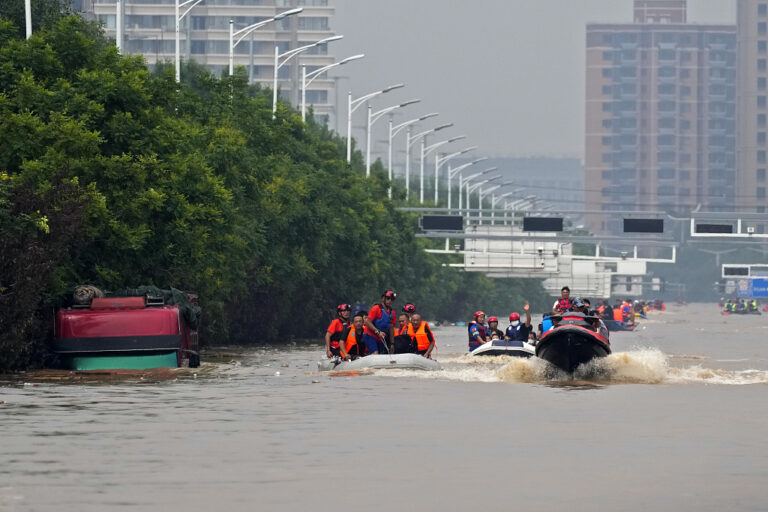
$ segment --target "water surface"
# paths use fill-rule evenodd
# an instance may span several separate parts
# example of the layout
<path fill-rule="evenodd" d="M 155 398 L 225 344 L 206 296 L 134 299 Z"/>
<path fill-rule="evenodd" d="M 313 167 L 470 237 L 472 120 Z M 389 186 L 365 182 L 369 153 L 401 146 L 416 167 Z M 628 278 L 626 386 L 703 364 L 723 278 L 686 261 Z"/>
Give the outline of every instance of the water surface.
<path fill-rule="evenodd" d="M 479 510 L 486 511 L 621 510 L 768 510 L 768 413 L 765 408 L 768 376 L 768 316 L 722 317 L 714 306 L 691 306 L 653 315 L 637 332 L 612 335 L 614 355 L 600 362 L 600 380 L 548 378 L 541 361 L 495 358 L 479 361 L 465 355 L 465 330 L 455 327 L 435 328 L 443 371 L 430 373 L 381 371 L 355 376 L 334 377 L 314 371 L 321 347 L 221 349 L 199 370 L 104 378 L 52 380 L 49 373 L 3 379 L 0 395 L 0 511 L 303 510 Z"/>

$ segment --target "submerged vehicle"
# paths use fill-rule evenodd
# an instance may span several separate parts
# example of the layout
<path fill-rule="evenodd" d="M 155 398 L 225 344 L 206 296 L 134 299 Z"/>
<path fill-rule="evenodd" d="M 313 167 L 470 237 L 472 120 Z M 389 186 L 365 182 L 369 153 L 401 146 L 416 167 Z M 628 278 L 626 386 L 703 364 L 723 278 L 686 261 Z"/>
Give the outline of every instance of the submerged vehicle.
<path fill-rule="evenodd" d="M 535 350 L 534 346 L 526 342 L 511 341 L 501 340 L 495 340 L 481 345 L 469 354 L 473 356 L 499 356 L 504 355 L 516 357 L 523 357 L 528 358 L 535 355 Z"/>
<path fill-rule="evenodd" d="M 196 304 L 196 296 L 173 290 L 182 297 L 178 302 L 188 301 L 183 304 L 171 304 L 162 296 L 138 296 L 96 297 L 86 303 L 60 309 L 57 313 L 55 323 L 55 336 L 51 348 L 58 356 L 63 368 L 73 370 L 132 369 L 147 369 L 164 367 L 199 366 L 198 337 L 196 320 L 199 316 L 199 309 Z"/>
<path fill-rule="evenodd" d="M 401 354 L 378 354 L 370 355 L 351 360 L 345 360 L 338 358 L 323 359 L 317 363 L 319 371 L 343 371 L 369 369 L 401 369 L 433 371 L 442 369 L 440 365 L 436 360 L 426 358 L 418 354 L 410 353 L 403 353 Z"/>
<path fill-rule="evenodd" d="M 610 343 L 607 337 L 603 336 L 592 324 L 598 320 L 598 317 L 587 316 L 582 313 L 573 312 L 552 316 L 553 320 L 556 324 L 552 329 L 543 334 L 536 346 L 535 352 L 536 356 L 569 373 L 573 373 L 578 366 L 599 357 L 605 357 L 611 353 Z"/>

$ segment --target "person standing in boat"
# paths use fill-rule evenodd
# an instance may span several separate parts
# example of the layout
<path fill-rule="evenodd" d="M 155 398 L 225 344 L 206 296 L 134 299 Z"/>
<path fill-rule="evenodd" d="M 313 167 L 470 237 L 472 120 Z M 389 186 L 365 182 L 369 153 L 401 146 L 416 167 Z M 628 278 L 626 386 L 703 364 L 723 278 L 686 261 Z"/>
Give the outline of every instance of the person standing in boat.
<path fill-rule="evenodd" d="M 337 306 L 337 317 L 330 324 L 325 334 L 326 352 L 327 357 L 340 356 L 340 343 L 343 329 L 349 325 L 351 306 L 348 304 L 341 304 Z"/>
<path fill-rule="evenodd" d="M 488 333 L 487 328 L 485 325 L 485 313 L 482 311 L 477 311 L 474 316 L 474 320 L 468 325 L 469 347 L 470 352 L 474 350 L 483 344 L 490 341 L 490 337 Z"/>
<path fill-rule="evenodd" d="M 396 298 L 396 294 L 393 290 L 388 290 L 383 293 L 381 303 L 376 305 L 371 308 L 365 321 L 364 333 L 363 338 L 368 350 L 368 354 L 384 353 L 389 352 L 388 343 L 391 344 L 394 337 L 395 315 L 392 305 Z"/>
<path fill-rule="evenodd" d="M 523 346 L 523 342 L 528 341 L 531 330 L 531 322 L 530 305 L 528 301 L 526 301 L 523 308 L 526 316 L 525 323 L 521 323 L 519 313 L 515 312 L 511 313 L 509 317 L 510 323 L 506 330 L 505 337 L 506 340 L 512 342 L 517 346 Z"/>
<path fill-rule="evenodd" d="M 357 313 L 352 319 L 352 323 L 344 328 L 341 335 L 340 354 L 343 359 L 354 359 L 366 355 L 366 347 L 363 341 L 363 314 Z"/>
<path fill-rule="evenodd" d="M 557 314 L 568 311 L 572 308 L 572 302 L 570 298 L 570 289 L 567 285 L 561 288 L 561 298 L 556 301 L 553 306 L 552 313 Z"/>
<path fill-rule="evenodd" d="M 406 333 L 416 342 L 416 352 L 426 358 L 430 358 L 435 346 L 435 339 L 433 334 L 427 323 L 423 321 L 421 315 L 415 312 L 411 317 Z"/>
<path fill-rule="evenodd" d="M 488 318 L 488 333 L 492 341 L 493 340 L 504 340 L 504 333 L 498 329 L 498 325 L 499 321 L 497 317 L 492 316 Z"/>

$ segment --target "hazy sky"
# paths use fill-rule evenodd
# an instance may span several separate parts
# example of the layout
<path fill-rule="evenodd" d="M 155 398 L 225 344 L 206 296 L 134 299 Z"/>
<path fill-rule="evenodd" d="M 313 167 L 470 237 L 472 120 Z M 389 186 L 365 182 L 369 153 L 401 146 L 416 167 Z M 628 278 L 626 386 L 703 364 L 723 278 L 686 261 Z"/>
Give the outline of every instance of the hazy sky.
<path fill-rule="evenodd" d="M 338 75 L 350 77 L 339 82 L 342 119 L 346 119 L 346 94 L 351 87 L 354 98 L 401 81 L 406 88 L 379 97 L 373 108 L 381 108 L 413 98 L 421 98 L 423 102 L 406 108 L 400 119 L 406 120 L 434 110 L 441 113 L 434 123 L 454 122 L 456 127 L 442 132 L 446 137 L 463 134 L 468 136 L 468 143 L 480 146 L 479 155 L 552 155 L 583 156 L 584 109 L 585 25 L 589 22 L 631 22 L 633 0 L 330 0 L 337 9 L 332 28 L 345 39 L 333 44 L 333 53 L 339 58 L 365 52 L 366 58 L 339 68 Z M 689 23 L 735 23 L 735 0 L 688 0 Z M 381 120 L 372 138 L 379 140 L 386 138 L 385 120 Z M 363 125 L 365 116 L 362 107 L 356 114 L 354 125 Z M 347 133 L 343 122 L 340 132 Z M 360 141 L 363 134 L 355 133 Z"/>

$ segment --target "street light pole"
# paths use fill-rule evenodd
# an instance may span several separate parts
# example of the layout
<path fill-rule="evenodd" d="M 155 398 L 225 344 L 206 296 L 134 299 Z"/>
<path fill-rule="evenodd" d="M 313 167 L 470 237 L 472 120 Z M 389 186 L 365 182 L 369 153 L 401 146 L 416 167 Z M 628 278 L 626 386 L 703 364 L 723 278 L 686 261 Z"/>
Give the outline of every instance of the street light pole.
<path fill-rule="evenodd" d="M 463 180 L 466 185 L 466 204 L 467 214 L 470 207 L 470 181 L 475 178 L 480 176 L 497 170 L 497 167 L 492 167 L 485 170 L 467 177 Z M 461 194 L 461 189 L 459 191 Z"/>
<path fill-rule="evenodd" d="M 196 6 L 204 0 L 187 0 L 181 3 L 180 0 L 175 0 L 175 13 L 174 17 L 175 23 L 175 74 L 176 82 L 180 83 L 180 24 L 182 19 Z M 180 14 L 180 9 L 187 6 L 189 6 L 183 14 Z"/>
<path fill-rule="evenodd" d="M 352 93 L 350 90 L 348 94 L 347 129 L 347 162 L 351 163 L 352 115 L 365 101 L 381 94 L 384 94 L 396 89 L 404 87 L 404 84 L 400 83 L 387 87 L 387 88 L 364 95 L 354 100 L 352 98 Z"/>
<path fill-rule="evenodd" d="M 448 123 L 429 130 L 424 131 L 414 136 L 410 135 L 411 130 L 410 125 L 408 128 L 406 142 L 406 199 L 409 199 L 410 177 L 410 164 L 411 148 L 414 143 L 431 133 L 439 131 L 453 126 L 453 123 Z M 423 157 L 421 158 L 421 181 L 423 185 Z M 423 149 L 424 143 L 422 140 L 422 156 L 423 154 Z M 422 185 L 421 189 L 424 190 Z"/>
<path fill-rule="evenodd" d="M 391 184 L 393 180 L 393 166 L 392 147 L 393 137 L 403 129 L 408 128 L 409 131 L 412 125 L 416 123 L 440 115 L 437 113 L 431 113 L 399 124 L 394 127 L 392 119 L 389 120 L 389 132 L 388 155 L 388 168 L 389 174 L 388 174 L 390 185 L 388 194 L 391 199 L 392 192 L 392 188 Z M 408 167 L 408 162 L 405 163 Z"/>
<path fill-rule="evenodd" d="M 438 148 L 456 141 L 461 140 L 466 138 L 466 136 L 462 135 L 443 141 L 425 147 L 424 139 L 422 142 L 421 163 L 420 190 L 420 201 L 423 205 L 424 199 L 424 163 L 427 156 L 433 151 L 437 150 Z"/>
<path fill-rule="evenodd" d="M 31 0 L 25 0 L 25 15 L 26 35 L 26 39 L 30 38 L 32 34 L 32 25 L 31 4 Z"/>
<path fill-rule="evenodd" d="M 437 205 L 439 197 L 438 195 L 439 177 L 439 169 L 444 163 L 448 162 L 452 159 L 463 154 L 473 151 L 479 147 L 477 146 L 472 146 L 445 156 L 440 158 L 438 154 L 435 155 L 435 205 Z M 448 192 L 450 196 L 450 188 Z"/>
<path fill-rule="evenodd" d="M 450 163 L 447 175 L 448 199 L 448 208 L 451 209 L 451 180 L 457 173 L 459 176 L 458 198 L 459 200 L 459 210 L 462 210 L 462 189 L 463 183 L 461 173 L 463 170 L 480 162 L 488 160 L 488 157 L 481 157 L 471 162 L 461 165 L 454 169 L 450 169 Z M 479 175 L 483 173 L 478 173 Z M 494 171 L 496 168 L 493 168 Z"/>
<path fill-rule="evenodd" d="M 302 65 L 302 80 L 301 91 L 302 95 L 301 104 L 302 120 L 306 122 L 306 88 L 317 78 L 323 73 L 334 67 L 341 66 L 349 62 L 365 57 L 365 54 L 358 54 L 344 59 L 340 61 L 320 68 L 309 73 L 306 72 L 306 65 Z"/>
<path fill-rule="evenodd" d="M 303 8 L 295 8 L 278 14 L 273 17 L 250 25 L 237 31 L 234 31 L 234 20 L 230 19 L 229 24 L 230 33 L 229 38 L 229 71 L 230 77 L 234 72 L 234 48 L 246 37 L 254 31 L 269 23 L 283 19 L 288 16 L 294 15 L 303 12 Z M 238 38 L 236 42 L 234 38 Z"/>
<path fill-rule="evenodd" d="M 273 101 L 272 110 L 274 119 L 276 115 L 277 103 L 278 71 L 284 65 L 293 57 L 311 48 L 332 42 L 343 38 L 343 35 L 337 35 L 320 40 L 316 42 L 286 52 L 282 54 L 279 53 L 279 47 L 275 45 L 274 71 L 273 84 Z M 282 62 L 279 61 L 283 58 Z"/>
<path fill-rule="evenodd" d="M 371 133 L 373 124 L 377 122 L 383 116 L 397 109 L 405 107 L 420 102 L 420 99 L 413 99 L 400 104 L 391 106 L 380 110 L 376 112 L 372 112 L 372 108 L 370 104 L 368 104 L 367 142 L 366 151 L 366 176 L 370 175 L 370 167 L 371 163 L 370 159 L 371 141 Z"/>

